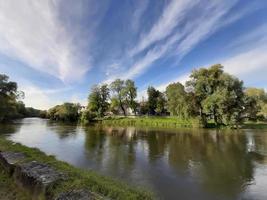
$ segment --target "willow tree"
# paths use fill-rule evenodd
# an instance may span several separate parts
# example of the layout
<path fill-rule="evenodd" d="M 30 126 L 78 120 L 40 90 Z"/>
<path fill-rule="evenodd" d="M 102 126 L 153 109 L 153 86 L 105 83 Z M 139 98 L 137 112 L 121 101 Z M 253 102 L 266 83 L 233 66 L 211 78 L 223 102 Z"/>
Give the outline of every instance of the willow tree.
<path fill-rule="evenodd" d="M 244 115 L 245 97 L 244 93 L 243 82 L 235 77 L 228 74 L 223 71 L 223 66 L 219 64 L 218 65 L 214 65 L 209 68 L 201 68 L 197 70 L 194 70 L 190 76 L 190 80 L 186 82 L 187 90 L 194 93 L 196 105 L 198 109 L 201 118 L 204 125 L 207 123 L 207 118 L 213 119 L 215 124 L 215 125 L 226 124 L 232 124 L 237 125 L 241 123 Z"/>
<path fill-rule="evenodd" d="M 187 117 L 188 115 L 188 104 L 186 100 L 187 94 L 186 94 L 184 86 L 181 83 L 177 82 L 178 83 L 173 83 L 168 85 L 166 89 L 167 101 L 167 108 L 171 115 L 176 116 L 183 118 Z"/>

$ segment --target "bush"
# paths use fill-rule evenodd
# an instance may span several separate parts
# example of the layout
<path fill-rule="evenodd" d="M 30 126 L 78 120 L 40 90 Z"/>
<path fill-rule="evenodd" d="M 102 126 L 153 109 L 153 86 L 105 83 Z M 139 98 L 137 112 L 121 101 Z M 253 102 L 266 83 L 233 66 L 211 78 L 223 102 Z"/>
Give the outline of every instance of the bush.
<path fill-rule="evenodd" d="M 97 116 L 98 115 L 94 112 L 87 110 L 86 110 L 82 112 L 81 118 L 81 122 L 86 124 L 87 123 L 94 121 Z"/>

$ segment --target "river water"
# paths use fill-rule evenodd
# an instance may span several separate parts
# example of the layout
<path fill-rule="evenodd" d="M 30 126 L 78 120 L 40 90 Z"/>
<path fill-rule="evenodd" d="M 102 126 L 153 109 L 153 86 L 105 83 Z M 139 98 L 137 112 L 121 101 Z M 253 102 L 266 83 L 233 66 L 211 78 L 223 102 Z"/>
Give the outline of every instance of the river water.
<path fill-rule="evenodd" d="M 82 126 L 57 123 L 37 118 L 27 118 L 17 121 L 13 124 L 0 126 L 0 133 L 12 141 L 19 142 L 30 147 L 36 147 L 50 155 L 54 155 L 58 158 L 80 168 L 92 169 L 102 174 L 117 178 L 130 184 L 147 188 L 155 192 L 160 199 L 205 200 L 246 199 L 267 200 L 267 130 L 258 130 L 224 131 L 201 129 L 185 129 L 165 130 L 153 128 L 116 127 Z"/>

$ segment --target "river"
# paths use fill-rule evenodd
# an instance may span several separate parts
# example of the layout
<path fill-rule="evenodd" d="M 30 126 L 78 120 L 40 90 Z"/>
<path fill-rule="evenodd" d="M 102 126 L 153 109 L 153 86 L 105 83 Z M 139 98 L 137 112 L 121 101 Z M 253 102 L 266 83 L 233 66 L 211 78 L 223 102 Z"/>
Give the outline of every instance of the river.
<path fill-rule="evenodd" d="M 216 200 L 247 199 L 267 200 L 267 130 L 231 130 L 223 131 L 203 129 L 184 129 L 166 130 L 153 128 L 117 127 L 83 126 L 68 124 L 57 123 L 37 118 L 27 118 L 17 121 L 13 124 L 0 126 L 0 133 L 10 140 L 21 143 L 30 147 L 36 147 L 46 153 L 80 168 L 96 170 L 101 174 L 117 178 L 130 184 L 153 190 L 160 199 Z"/>

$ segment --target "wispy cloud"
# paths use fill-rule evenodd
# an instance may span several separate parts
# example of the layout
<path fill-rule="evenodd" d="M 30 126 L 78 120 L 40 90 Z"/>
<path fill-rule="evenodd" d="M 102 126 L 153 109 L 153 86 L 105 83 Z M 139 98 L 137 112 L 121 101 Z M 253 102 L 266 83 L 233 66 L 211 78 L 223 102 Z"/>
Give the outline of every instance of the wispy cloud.
<path fill-rule="evenodd" d="M 60 17 L 61 1 L 46 0 L 42 1 L 28 0 L 23 0 L 19 1 L 13 0 L 0 0 L 0 52 L 14 59 L 20 60 L 35 69 L 52 75 L 64 81 L 76 80 L 82 77 L 90 68 L 90 57 L 84 55 L 80 48 L 82 48 L 81 43 L 77 39 L 75 33 L 82 30 L 71 31 L 67 30 L 67 27 L 64 22 Z M 80 9 L 77 13 L 83 13 Z M 80 39 L 84 41 L 84 37 Z M 76 14 L 72 12 L 71 15 Z M 87 38 L 86 42 L 89 42 Z M 80 8 L 76 6 L 75 8 Z"/>
<path fill-rule="evenodd" d="M 153 43 L 163 39 L 169 35 L 170 35 L 174 28 L 181 22 L 187 11 L 188 10 L 194 6 L 198 1 L 182 0 L 178 1 L 176 0 L 172 0 L 166 7 L 163 12 L 161 16 L 148 33 L 143 36 L 142 37 L 139 43 L 131 50 L 130 51 L 130 55 L 134 56 L 136 54 L 143 50 Z"/>
<path fill-rule="evenodd" d="M 193 4 L 186 1 L 179 1 L 180 3 L 173 1 L 164 9 L 162 16 L 155 24 L 147 35 L 142 38 L 135 48 L 134 52 L 138 52 L 153 43 L 155 43 L 153 47 L 148 50 L 143 56 L 128 68 L 126 72 L 117 74 L 109 78 L 109 81 L 117 77 L 135 78 L 146 71 L 155 61 L 163 57 L 168 53 L 168 56 L 174 55 L 178 61 L 184 57 L 189 52 L 200 42 L 207 38 L 216 31 L 224 26 L 237 20 L 240 17 L 230 18 L 233 20 L 229 20 L 226 15 L 233 7 L 237 1 L 208 1 L 207 6 L 203 6 L 195 3 Z M 164 38 L 167 37 L 163 43 L 157 40 L 159 40 Z M 179 28 L 179 23 L 183 23 L 183 25 Z M 184 15 L 188 18 L 183 20 Z M 192 11 L 196 14 L 191 15 Z"/>
<path fill-rule="evenodd" d="M 149 0 L 138 0 L 134 2 L 137 2 L 137 7 L 133 14 L 132 23 L 132 27 L 134 31 L 138 31 L 139 30 L 140 22 L 141 18 L 142 20 L 142 16 L 146 10 L 148 6 L 149 2 Z"/>

